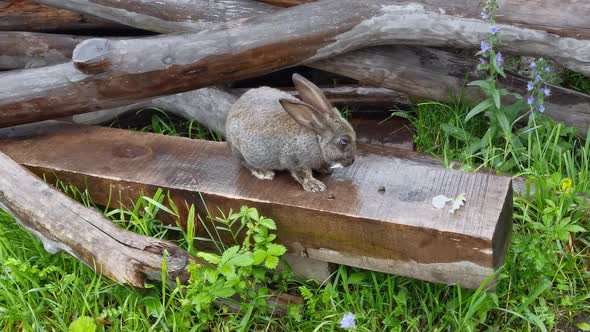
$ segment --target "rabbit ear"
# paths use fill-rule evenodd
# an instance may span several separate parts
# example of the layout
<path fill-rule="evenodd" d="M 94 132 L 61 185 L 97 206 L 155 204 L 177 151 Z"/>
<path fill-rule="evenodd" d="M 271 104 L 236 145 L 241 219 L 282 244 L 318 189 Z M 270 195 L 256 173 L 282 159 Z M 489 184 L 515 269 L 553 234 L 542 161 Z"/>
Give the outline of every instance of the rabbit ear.
<path fill-rule="evenodd" d="M 326 135 L 330 130 L 325 115 L 312 106 L 302 102 L 294 101 L 280 98 L 279 102 L 285 110 L 296 122 L 305 127 L 312 130 L 321 136 Z"/>
<path fill-rule="evenodd" d="M 300 99 L 316 108 L 316 109 L 320 111 L 330 113 L 333 107 L 320 89 L 314 84 L 299 74 L 295 73 L 292 78 L 296 89 L 299 93 Z"/>

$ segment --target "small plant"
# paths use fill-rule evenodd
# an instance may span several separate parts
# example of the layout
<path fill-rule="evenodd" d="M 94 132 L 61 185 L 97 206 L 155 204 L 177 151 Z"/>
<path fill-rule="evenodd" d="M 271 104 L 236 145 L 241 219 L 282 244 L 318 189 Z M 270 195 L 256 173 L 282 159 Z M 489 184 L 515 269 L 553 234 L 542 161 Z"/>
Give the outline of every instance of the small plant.
<path fill-rule="evenodd" d="M 192 263 L 189 268 L 190 276 L 190 282 L 186 288 L 186 295 L 183 301 L 183 305 L 192 308 L 203 322 L 212 319 L 211 306 L 216 299 L 228 299 L 237 295 L 241 300 L 239 306 L 245 311 L 246 315 L 251 315 L 254 309 L 263 310 L 267 307 L 266 299 L 269 295 L 269 290 L 262 284 L 267 280 L 266 275 L 267 269 L 276 269 L 280 257 L 286 252 L 286 247 L 273 243 L 277 236 L 270 231 L 277 229 L 273 220 L 259 215 L 255 208 L 242 207 L 239 213 L 230 213 L 229 218 L 218 218 L 214 220 L 222 226 L 216 229 L 229 233 L 234 240 L 238 239 L 245 230 L 241 244 L 232 246 L 226 249 L 220 254 L 200 252 L 196 254 L 209 264 Z"/>

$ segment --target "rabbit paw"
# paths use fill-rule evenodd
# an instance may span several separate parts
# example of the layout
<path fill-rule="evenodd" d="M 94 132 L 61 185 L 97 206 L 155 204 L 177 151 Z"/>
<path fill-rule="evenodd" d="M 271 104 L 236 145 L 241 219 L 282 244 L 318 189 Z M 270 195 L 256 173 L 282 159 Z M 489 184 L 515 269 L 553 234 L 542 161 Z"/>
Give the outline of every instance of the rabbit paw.
<path fill-rule="evenodd" d="M 251 169 L 251 173 L 256 177 L 259 179 L 264 180 L 271 180 L 273 179 L 275 174 L 274 171 L 270 171 L 258 170 Z"/>
<path fill-rule="evenodd" d="M 304 190 L 308 192 L 322 192 L 326 190 L 326 185 L 320 181 L 314 178 L 308 178 L 303 181 L 302 185 Z"/>

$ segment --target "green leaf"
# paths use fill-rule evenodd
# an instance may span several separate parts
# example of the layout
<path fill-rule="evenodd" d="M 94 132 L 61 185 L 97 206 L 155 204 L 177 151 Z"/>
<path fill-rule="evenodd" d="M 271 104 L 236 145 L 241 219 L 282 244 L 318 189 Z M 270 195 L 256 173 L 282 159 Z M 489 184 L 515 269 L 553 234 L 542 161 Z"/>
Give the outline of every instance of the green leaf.
<path fill-rule="evenodd" d="M 80 316 L 69 325 L 69 331 L 72 332 L 95 332 L 97 327 L 95 322 L 93 318 L 85 316 Z"/>
<path fill-rule="evenodd" d="M 567 225 L 564 229 L 568 231 L 569 232 L 573 233 L 582 232 L 586 232 L 587 230 L 581 226 L 573 224 L 569 225 Z"/>
<path fill-rule="evenodd" d="M 232 288 L 222 288 L 220 289 L 214 290 L 211 292 L 214 297 L 223 298 L 227 298 L 232 296 L 237 292 Z"/>
<path fill-rule="evenodd" d="M 271 219 L 262 217 L 259 221 L 259 224 L 267 228 L 272 230 L 276 230 L 276 225 L 274 221 Z"/>
<path fill-rule="evenodd" d="M 227 277 L 231 276 L 235 274 L 235 268 L 233 265 L 227 264 L 223 264 L 218 267 L 218 271 L 222 274 Z"/>
<path fill-rule="evenodd" d="M 219 272 L 216 270 L 205 268 L 206 270 L 203 271 L 203 277 L 211 284 L 215 283 L 218 279 L 219 275 Z"/>
<path fill-rule="evenodd" d="M 237 266 L 248 266 L 252 264 L 254 260 L 251 256 L 251 253 L 247 252 L 249 253 L 245 253 L 238 255 L 235 256 L 229 260 L 229 263 L 234 265 Z"/>
<path fill-rule="evenodd" d="M 488 96 L 490 93 L 490 91 L 492 87 L 492 85 L 491 81 L 487 80 L 475 80 L 477 81 L 473 81 L 467 84 L 469 86 L 476 86 L 480 87 Z"/>
<path fill-rule="evenodd" d="M 269 255 L 276 256 L 280 256 L 286 253 L 287 250 L 285 246 L 279 244 L 275 244 L 271 243 L 267 245 L 267 252 Z"/>
<path fill-rule="evenodd" d="M 455 126 L 448 123 L 443 123 L 442 125 L 441 123 L 441 128 L 444 132 L 453 137 L 459 140 L 464 142 L 468 142 L 473 140 L 473 137 L 463 129 Z"/>
<path fill-rule="evenodd" d="M 265 261 L 265 266 L 269 269 L 274 269 L 277 267 L 279 260 L 277 257 L 273 256 L 267 256 L 266 260 Z"/>
<path fill-rule="evenodd" d="M 508 119 L 504 113 L 498 112 L 496 115 L 496 117 L 502 130 L 504 131 L 505 135 L 506 135 L 511 132 L 511 126 Z"/>
<path fill-rule="evenodd" d="M 253 265 L 257 265 L 263 262 L 266 258 L 268 256 L 266 251 L 262 250 L 255 250 L 252 255 L 253 257 Z"/>
<path fill-rule="evenodd" d="M 220 263 L 221 257 L 215 254 L 208 253 L 202 252 L 198 252 L 196 255 L 209 263 L 214 264 L 216 265 Z"/>
<path fill-rule="evenodd" d="M 581 322 L 583 323 L 578 323 L 576 326 L 583 331 L 590 331 L 590 324 L 585 322 Z"/>
<path fill-rule="evenodd" d="M 348 279 L 348 284 L 354 285 L 362 283 L 365 280 L 369 278 L 370 274 L 367 272 L 355 272 L 350 275 Z"/>
<path fill-rule="evenodd" d="M 494 89 L 492 94 L 493 96 L 494 102 L 497 109 L 499 109 L 501 108 L 500 91 L 496 89 Z"/>
<path fill-rule="evenodd" d="M 265 237 L 258 234 L 255 234 L 253 238 L 256 243 L 266 242 L 266 238 Z"/>
<path fill-rule="evenodd" d="M 486 99 L 473 108 L 467 115 L 465 121 L 467 121 L 476 115 L 486 110 L 492 106 L 494 102 L 490 99 Z"/>
<path fill-rule="evenodd" d="M 146 196 L 143 196 L 143 199 L 154 205 L 158 208 L 170 214 L 170 215 L 177 216 L 178 218 L 178 214 L 172 211 L 168 208 L 163 205 L 159 202 L 158 202 L 151 198 Z"/>
<path fill-rule="evenodd" d="M 224 264 L 230 260 L 230 258 L 231 258 L 237 254 L 240 248 L 237 244 L 236 246 L 233 246 L 225 250 L 222 255 L 220 262 L 220 264 Z"/>
<path fill-rule="evenodd" d="M 256 221 L 259 221 L 259 216 L 258 211 L 254 208 L 250 208 L 248 211 L 248 216 L 252 219 Z"/>

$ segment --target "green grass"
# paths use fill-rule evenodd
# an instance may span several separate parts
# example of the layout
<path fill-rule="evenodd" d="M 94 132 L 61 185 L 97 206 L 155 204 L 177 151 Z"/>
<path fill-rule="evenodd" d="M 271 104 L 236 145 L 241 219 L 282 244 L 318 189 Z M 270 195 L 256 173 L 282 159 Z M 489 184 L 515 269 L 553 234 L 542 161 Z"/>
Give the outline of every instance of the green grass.
<path fill-rule="evenodd" d="M 443 285 L 340 266 L 330 282 L 323 285 L 297 282 L 284 275 L 267 276 L 265 283 L 274 289 L 299 294 L 307 300 L 301 312 L 294 306 L 285 317 L 273 316 L 254 300 L 244 304 L 240 313 L 229 313 L 223 307 L 210 310 L 210 321 L 204 325 L 186 305 L 186 298 L 172 286 L 167 291 L 158 286 L 141 291 L 117 285 L 96 275 L 88 268 L 66 254 L 51 255 L 45 252 L 42 245 L 6 214 L 0 212 L 0 329 L 8 331 L 66 331 L 71 322 L 82 316 L 92 317 L 101 331 L 182 331 L 208 329 L 218 331 L 255 330 L 282 331 L 338 331 L 340 318 L 349 311 L 356 314 L 357 331 L 530 331 L 573 330 L 590 326 L 582 324 L 590 321 L 590 249 L 588 192 L 590 187 L 590 141 L 577 138 L 573 131 L 540 116 L 536 121 L 537 129 L 531 133 L 526 150 L 518 151 L 518 162 L 511 167 L 512 174 L 526 176 L 535 187 L 535 194 L 514 197 L 514 233 L 505 263 L 499 273 L 496 293 Z M 415 140 L 418 150 L 435 156 L 448 166 L 455 161 L 463 163 L 466 170 L 496 166 L 503 156 L 514 152 L 503 146 L 496 147 L 485 155 L 465 154 L 466 144 L 455 136 L 460 134 L 445 129 L 446 123 L 475 135 L 485 131 L 485 121 L 475 118 L 466 125 L 463 120 L 469 108 L 459 102 L 449 104 L 423 103 L 415 107 L 415 112 L 406 114 L 415 125 Z M 157 195 L 151 199 L 139 199 L 132 208 L 104 209 L 106 215 L 120 226 L 141 234 L 171 238 L 187 249 L 189 236 L 177 228 L 163 225 L 156 216 L 164 196 Z M 170 134 L 193 134 L 169 118 L 156 114 L 144 129 Z M 93 204 L 85 193 L 63 185 L 59 188 L 88 205 Z"/>

